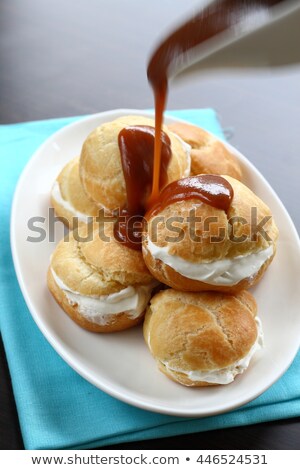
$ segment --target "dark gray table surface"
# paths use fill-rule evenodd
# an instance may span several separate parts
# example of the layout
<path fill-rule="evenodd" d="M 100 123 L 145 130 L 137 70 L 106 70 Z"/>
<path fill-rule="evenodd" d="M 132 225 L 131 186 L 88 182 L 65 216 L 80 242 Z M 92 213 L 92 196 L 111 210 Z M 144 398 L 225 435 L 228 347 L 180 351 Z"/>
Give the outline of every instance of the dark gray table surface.
<path fill-rule="evenodd" d="M 146 65 L 149 54 L 155 43 L 170 28 L 200 6 L 201 0 L 69 0 L 0 0 L 0 124 L 91 113 L 117 108 L 153 108 L 153 97 L 146 78 Z M 300 212 L 298 208 L 298 192 L 300 169 L 300 65 L 288 69 L 256 71 L 213 71 L 173 84 L 168 101 L 168 109 L 212 107 L 217 111 L 223 126 L 232 136 L 231 142 L 247 156 L 267 178 L 282 200 L 299 229 L 300 223 Z M 214 431 L 204 433 L 119 446 L 119 448 L 145 448 L 268 449 L 300 449 L 300 419 L 294 419 L 239 428 Z M 0 449 L 23 448 L 4 351 L 1 345 L 0 358 Z"/>

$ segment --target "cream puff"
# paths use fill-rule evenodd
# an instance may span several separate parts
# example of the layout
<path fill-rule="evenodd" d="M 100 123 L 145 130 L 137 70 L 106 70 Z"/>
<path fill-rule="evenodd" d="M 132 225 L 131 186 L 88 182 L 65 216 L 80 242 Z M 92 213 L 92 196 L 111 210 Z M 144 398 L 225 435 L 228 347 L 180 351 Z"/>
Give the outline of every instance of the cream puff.
<path fill-rule="evenodd" d="M 254 354 L 262 347 L 263 339 L 261 324 L 256 315 L 256 303 L 252 295 L 246 291 L 242 291 L 235 295 L 208 292 L 196 293 L 181 292 L 170 289 L 160 292 L 152 298 L 146 314 L 143 329 L 145 341 L 161 372 L 174 381 L 186 386 L 197 387 L 215 385 L 225 385 L 233 382 L 236 376 L 243 373 L 247 368 Z"/>
<path fill-rule="evenodd" d="M 88 198 L 83 189 L 79 175 L 79 157 L 70 161 L 61 171 L 53 185 L 51 193 L 51 203 L 55 210 L 55 212 L 64 222 L 71 229 L 82 223 L 86 224 L 91 222 L 92 218 L 98 216 L 99 209 L 95 203 Z"/>
<path fill-rule="evenodd" d="M 180 137 L 191 146 L 191 175 L 206 174 L 210 174 L 227 175 L 233 177 L 238 180 L 242 181 L 242 172 L 241 167 L 235 156 L 229 152 L 225 145 L 212 135 L 203 129 L 196 126 L 182 123 L 177 123 L 167 126 L 170 130 Z"/>
<path fill-rule="evenodd" d="M 149 126 L 154 127 L 154 120 L 152 119 L 140 116 L 124 116 L 113 121 L 103 124 L 95 129 L 87 138 L 84 143 L 82 148 L 80 160 L 80 175 L 83 187 L 88 196 L 97 203 L 111 211 L 124 208 L 127 202 L 126 187 L 122 165 L 118 138 L 121 131 L 125 128 L 131 126 Z M 164 127 L 164 131 L 170 139 L 171 143 L 171 158 L 167 170 L 166 184 L 190 174 L 190 147 L 179 137 L 168 131 Z"/>
<path fill-rule="evenodd" d="M 111 332 L 123 330 L 132 327 L 141 321 L 150 298 L 152 289 L 157 283 L 146 268 L 140 251 L 132 250 L 114 240 L 112 223 L 107 222 L 104 229 L 99 224 L 81 225 L 77 231 L 70 232 L 68 236 L 58 244 L 51 258 L 51 262 L 48 272 L 48 286 L 56 301 L 62 308 L 77 324 L 86 329 L 95 332 Z"/>
<path fill-rule="evenodd" d="M 171 184 L 162 191 L 161 200 L 176 185 L 192 185 L 199 180 L 205 189 L 205 182 L 215 178 L 233 191 L 231 201 L 226 211 L 196 198 L 178 200 L 166 206 L 162 206 L 146 215 L 147 223 L 143 241 L 143 254 L 146 265 L 155 278 L 175 289 L 195 292 L 209 290 L 233 292 L 249 288 L 258 282 L 271 262 L 275 254 L 278 231 L 270 209 L 250 189 L 240 182 L 228 176 L 198 175 Z M 218 196 L 221 191 L 217 184 L 213 184 L 211 190 Z"/>

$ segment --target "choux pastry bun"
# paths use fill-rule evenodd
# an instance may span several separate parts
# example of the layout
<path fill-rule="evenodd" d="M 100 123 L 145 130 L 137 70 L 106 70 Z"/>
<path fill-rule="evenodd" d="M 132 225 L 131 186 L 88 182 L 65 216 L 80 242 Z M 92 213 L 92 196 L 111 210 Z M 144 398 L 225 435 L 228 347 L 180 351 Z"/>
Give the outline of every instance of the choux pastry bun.
<path fill-rule="evenodd" d="M 79 156 L 70 161 L 62 170 L 54 183 L 51 193 L 51 203 L 55 210 L 56 215 L 62 218 L 63 222 L 71 229 L 82 223 L 85 224 L 91 222 L 92 218 L 98 215 L 99 209 L 95 203 L 88 198 L 83 189 L 79 175 Z"/>
<path fill-rule="evenodd" d="M 156 283 L 144 264 L 141 252 L 130 249 L 114 240 L 112 223 L 106 223 L 104 229 L 97 222 L 93 224 L 79 226 L 78 230 L 72 232 L 58 244 L 51 258 L 51 262 L 48 273 L 48 286 L 56 301 L 69 316 L 80 326 L 90 331 L 107 333 L 127 329 L 141 322 L 146 308 L 151 296 L 151 292 Z"/>
<path fill-rule="evenodd" d="M 124 208 L 127 202 L 125 181 L 122 166 L 120 152 L 118 142 L 118 137 L 121 130 L 129 126 L 149 126 L 154 127 L 154 120 L 152 119 L 140 116 L 125 116 L 99 126 L 88 136 L 83 145 L 80 160 L 80 175 L 83 187 L 87 195 L 98 205 L 111 212 L 115 210 Z M 190 174 L 190 149 L 188 145 L 166 128 L 164 129 L 171 141 L 172 156 L 168 167 L 166 184 Z"/>
<path fill-rule="evenodd" d="M 227 175 L 233 177 L 238 180 L 242 181 L 242 172 L 241 167 L 235 156 L 215 137 L 203 129 L 193 125 L 181 123 L 176 123 L 168 126 L 169 129 L 180 137 L 191 146 L 191 175 L 206 174 L 210 174 Z"/>
<path fill-rule="evenodd" d="M 261 323 L 256 317 L 256 304 L 252 295 L 246 291 L 242 291 L 235 295 L 231 295 L 213 292 L 191 293 L 177 291 L 169 289 L 160 292 L 153 297 L 146 313 L 143 330 L 145 340 L 161 372 L 171 379 L 185 386 L 198 387 L 231 383 L 238 374 L 242 374 L 247 368 L 253 356 L 261 347 L 263 341 Z"/>
<path fill-rule="evenodd" d="M 271 262 L 275 254 L 278 231 L 270 210 L 251 190 L 239 181 L 228 176 L 218 177 L 221 181 L 229 182 L 233 190 L 233 197 L 227 213 L 223 210 L 196 199 L 179 200 L 163 208 L 153 215 L 146 215 L 148 226 L 143 241 L 143 252 L 145 263 L 155 278 L 173 288 L 184 291 L 198 291 L 213 290 L 227 292 L 236 292 L 240 290 L 249 288 L 257 283 Z M 204 175 L 187 178 L 175 184 L 185 184 L 197 179 L 208 180 L 212 175 Z M 169 191 L 170 185 L 161 192 L 161 198 Z"/>

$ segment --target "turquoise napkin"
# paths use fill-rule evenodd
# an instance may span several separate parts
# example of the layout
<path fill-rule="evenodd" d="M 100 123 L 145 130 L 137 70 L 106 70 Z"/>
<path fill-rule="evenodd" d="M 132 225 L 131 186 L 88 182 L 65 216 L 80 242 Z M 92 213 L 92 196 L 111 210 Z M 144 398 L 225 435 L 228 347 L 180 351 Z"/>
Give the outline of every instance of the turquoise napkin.
<path fill-rule="evenodd" d="M 0 327 L 7 356 L 20 423 L 26 449 L 48 449 L 91 448 L 132 441 L 170 436 L 293 417 L 300 415 L 300 353 L 286 373 L 278 382 L 259 398 L 245 406 L 230 413 L 202 419 L 183 419 L 144 411 L 121 402 L 102 392 L 84 380 L 63 361 L 46 341 L 32 319 L 21 294 L 15 275 L 10 252 L 9 229 L 10 210 L 14 190 L 18 179 L 25 165 L 35 150 L 46 138 L 59 129 L 80 118 L 76 117 L 0 126 L 1 227 L 0 234 L 1 259 L 0 266 Z M 222 137 L 222 131 L 214 110 L 195 110 L 171 111 L 170 115 L 182 118 L 199 125 Z"/>

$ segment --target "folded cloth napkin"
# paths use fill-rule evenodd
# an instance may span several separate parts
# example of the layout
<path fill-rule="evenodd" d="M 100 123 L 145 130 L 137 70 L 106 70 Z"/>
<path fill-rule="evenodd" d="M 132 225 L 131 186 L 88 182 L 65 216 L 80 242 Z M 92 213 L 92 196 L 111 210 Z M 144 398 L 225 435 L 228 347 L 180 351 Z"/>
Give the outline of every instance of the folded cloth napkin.
<path fill-rule="evenodd" d="M 47 342 L 31 317 L 18 286 L 10 254 L 9 227 L 10 210 L 14 190 L 20 174 L 33 152 L 46 138 L 59 129 L 79 118 L 77 117 L 0 126 L 0 136 L 1 214 L 0 308 L 0 328 L 7 356 L 20 423 L 26 449 L 77 449 L 92 448 L 125 442 L 170 436 L 255 423 L 292 417 L 300 416 L 300 353 L 296 358 L 293 364 L 280 380 L 261 396 L 245 406 L 232 412 L 202 419 L 185 419 L 148 412 L 128 405 L 109 396 L 86 381 L 68 366 L 58 355 Z M 214 110 L 197 110 L 171 111 L 170 115 L 182 118 L 201 126 L 221 137 L 222 131 Z"/>

